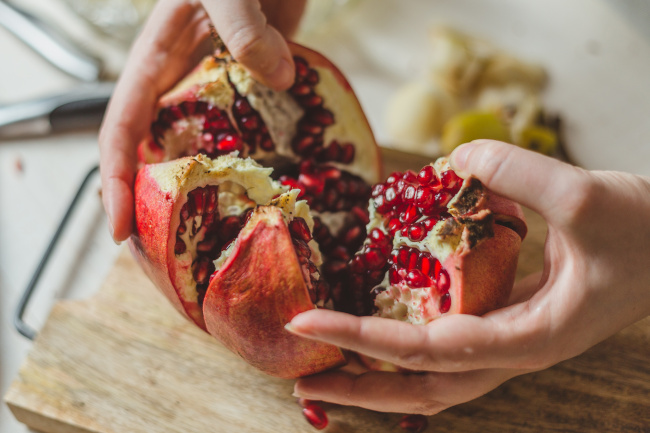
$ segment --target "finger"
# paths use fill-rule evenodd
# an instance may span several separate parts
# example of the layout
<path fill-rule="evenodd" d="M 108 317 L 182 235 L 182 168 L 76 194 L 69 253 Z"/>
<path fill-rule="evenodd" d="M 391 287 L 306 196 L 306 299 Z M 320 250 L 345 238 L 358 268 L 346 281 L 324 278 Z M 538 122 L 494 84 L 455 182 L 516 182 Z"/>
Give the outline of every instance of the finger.
<path fill-rule="evenodd" d="M 527 301 L 540 289 L 542 281 L 542 271 L 528 275 L 515 284 L 508 301 L 508 305 L 511 305 Z"/>
<path fill-rule="evenodd" d="M 448 372 L 490 368 L 525 368 L 536 353 L 533 349 L 534 333 L 530 327 L 539 323 L 534 314 L 527 311 L 525 304 L 517 304 L 487 318 L 459 314 L 443 317 L 425 326 L 375 317 L 358 317 L 342 313 L 324 310 L 310 310 L 294 317 L 286 329 L 301 336 L 333 344 L 359 353 L 390 362 L 402 367 L 418 371 L 439 371 Z M 521 320 L 522 312 L 530 314 L 525 320 Z"/>
<path fill-rule="evenodd" d="M 491 140 L 476 140 L 459 147 L 451 153 L 450 162 L 455 171 L 462 175 L 474 175 L 493 191 L 532 209 L 548 219 L 553 216 L 555 211 L 566 208 L 571 196 L 576 190 L 575 186 L 585 174 L 576 168 L 552 158 L 509 144 Z"/>
<path fill-rule="evenodd" d="M 345 405 L 359 406 L 367 409 L 385 412 L 413 413 L 431 415 L 454 405 L 466 402 L 485 394 L 511 378 L 524 373 L 524 371 L 500 369 L 489 369 L 458 373 L 438 373 L 410 374 L 379 372 L 370 372 L 358 375 L 338 371 L 325 373 L 298 379 L 294 388 L 294 394 L 299 397 Z"/>
<path fill-rule="evenodd" d="M 258 0 L 236 0 L 220 1 L 212 0 L 205 2 L 205 6 L 220 36 L 235 59 L 246 67 L 255 79 L 276 90 L 286 90 L 294 81 L 294 66 L 292 56 L 285 40 L 278 30 L 267 23 L 266 17 L 262 11 Z"/>
<path fill-rule="evenodd" d="M 193 65 L 203 42 L 209 35 L 209 23 L 206 13 L 199 5 L 178 0 L 161 1 L 154 10 L 145 28 L 134 45 L 125 68 L 115 89 L 106 113 L 99 136 L 103 201 L 113 238 L 117 241 L 126 240 L 133 230 L 133 181 L 136 168 L 136 151 L 138 144 L 148 132 L 158 97 L 189 70 Z"/>

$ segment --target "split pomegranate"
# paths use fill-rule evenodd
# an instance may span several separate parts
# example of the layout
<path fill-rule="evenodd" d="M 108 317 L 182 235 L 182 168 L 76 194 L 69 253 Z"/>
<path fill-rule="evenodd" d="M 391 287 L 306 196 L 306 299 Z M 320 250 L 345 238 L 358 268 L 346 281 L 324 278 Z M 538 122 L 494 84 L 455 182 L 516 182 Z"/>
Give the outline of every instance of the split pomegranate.
<path fill-rule="evenodd" d="M 138 151 L 144 165 L 137 175 L 135 186 L 137 235 L 131 241 L 140 263 L 177 309 L 253 365 L 270 374 L 283 377 L 298 377 L 336 366 L 345 361 L 338 347 L 310 343 L 287 332 L 283 326 L 301 311 L 317 307 L 334 308 L 343 301 L 340 286 L 331 286 L 320 273 L 346 264 L 364 240 L 371 186 L 380 177 L 379 153 L 370 128 L 349 84 L 337 69 L 320 54 L 298 45 L 290 44 L 296 66 L 296 82 L 287 92 L 276 92 L 254 81 L 246 71 L 225 53 L 205 58 L 194 71 L 161 99 L 150 137 L 142 142 Z"/>
<path fill-rule="evenodd" d="M 449 313 L 481 314 L 503 305 L 512 286 L 520 242 L 526 232 L 520 207 L 487 191 L 477 179 L 459 179 L 443 159 L 416 172 L 394 173 L 378 185 L 380 166 L 378 149 L 359 105 L 347 82 L 331 63 L 313 51 L 291 43 L 296 65 L 296 82 L 287 92 L 275 92 L 254 81 L 242 67 L 224 54 L 205 59 L 187 78 L 161 99 L 151 136 L 140 145 L 140 156 L 145 164 L 134 181 L 136 233 L 129 242 L 142 267 L 177 309 L 255 367 L 276 377 L 295 378 L 342 365 L 346 359 L 337 347 L 297 337 L 283 328 L 297 313 L 315 308 L 328 308 L 360 315 L 376 315 L 422 324 Z"/>

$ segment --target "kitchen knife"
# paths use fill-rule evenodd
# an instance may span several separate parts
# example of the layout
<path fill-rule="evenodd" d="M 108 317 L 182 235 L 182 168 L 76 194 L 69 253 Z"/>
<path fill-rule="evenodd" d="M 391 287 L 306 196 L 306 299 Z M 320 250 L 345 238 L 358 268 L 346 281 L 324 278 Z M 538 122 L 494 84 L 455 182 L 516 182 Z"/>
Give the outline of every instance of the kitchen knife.
<path fill-rule="evenodd" d="M 6 105 L 0 105 L 0 139 L 16 138 L 30 136 L 36 136 L 82 129 L 96 128 L 100 125 L 110 97 L 114 88 L 114 82 L 100 82 L 93 84 L 84 84 L 69 92 L 42 98 Z"/>

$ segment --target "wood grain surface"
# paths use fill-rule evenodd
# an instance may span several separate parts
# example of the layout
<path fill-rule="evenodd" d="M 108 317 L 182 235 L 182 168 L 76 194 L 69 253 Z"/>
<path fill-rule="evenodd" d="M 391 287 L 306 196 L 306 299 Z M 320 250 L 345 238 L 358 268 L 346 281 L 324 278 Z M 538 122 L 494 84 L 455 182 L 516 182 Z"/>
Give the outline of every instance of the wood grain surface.
<path fill-rule="evenodd" d="M 180 316 L 154 287 L 126 251 L 118 259 L 106 282 L 94 297 L 81 301 L 62 301 L 55 306 L 5 399 L 16 418 L 36 430 L 53 433 L 251 432 L 313 432 L 292 395 L 293 381 L 273 378 L 258 372 Z M 427 432 L 650 432 L 650 317 L 624 330 L 580 356 L 544 371 L 515 378 L 483 397 L 430 417 Z M 330 418 L 329 432 L 403 432 L 398 425 L 400 414 L 384 414 L 356 408 L 324 405 Z M 518 278 L 541 270 L 546 226 L 538 215 L 527 211 L 529 234 L 522 247 Z M 393 156 L 385 170 L 421 165 L 417 159 L 402 160 Z"/>

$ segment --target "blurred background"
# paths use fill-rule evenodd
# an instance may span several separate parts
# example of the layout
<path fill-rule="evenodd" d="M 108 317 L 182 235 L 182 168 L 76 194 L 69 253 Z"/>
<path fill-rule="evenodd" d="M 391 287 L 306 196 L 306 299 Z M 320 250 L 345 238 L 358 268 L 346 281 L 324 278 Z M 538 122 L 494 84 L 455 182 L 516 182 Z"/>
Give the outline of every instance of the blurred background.
<path fill-rule="evenodd" d="M 311 0 L 297 40 L 322 52 L 341 68 L 354 88 L 381 145 L 434 155 L 477 133 L 509 137 L 518 144 L 556 155 L 560 146 L 571 161 L 588 169 L 608 169 L 650 175 L 650 25 L 650 4 L 642 0 L 410 0 Z M 11 3 L 0 0 L 0 287 L 0 393 L 4 394 L 32 343 L 19 335 L 12 326 L 13 309 L 83 177 L 98 161 L 96 121 L 124 62 L 131 42 L 155 0 L 15 0 Z M 97 178 L 82 198 L 27 311 L 26 321 L 38 330 L 55 300 L 89 296 L 98 288 L 121 248 L 110 240 L 99 196 L 99 183 Z M 86 117 L 63 132 L 52 131 L 45 121 L 21 125 L 14 120 L 33 106 L 24 102 L 59 95 L 87 100 Z M 3 404 L 0 413 L 0 432 L 24 432 Z M 40 34 L 50 29 L 67 50 Z M 46 99 L 37 108 L 49 107 Z M 3 122 L 15 127 L 2 129 Z"/>

